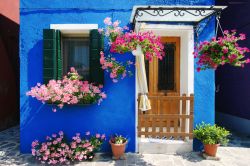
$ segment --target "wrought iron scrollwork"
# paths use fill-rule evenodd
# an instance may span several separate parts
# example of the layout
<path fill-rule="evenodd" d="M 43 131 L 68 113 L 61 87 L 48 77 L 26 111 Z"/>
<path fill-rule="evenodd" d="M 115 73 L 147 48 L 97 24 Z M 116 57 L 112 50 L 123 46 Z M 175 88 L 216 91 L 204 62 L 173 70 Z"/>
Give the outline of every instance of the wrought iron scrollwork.
<path fill-rule="evenodd" d="M 172 13 L 173 16 L 178 17 L 187 17 L 185 16 L 191 15 L 197 17 L 208 17 L 221 11 L 222 10 L 217 8 L 217 9 L 212 6 L 209 8 L 191 8 L 193 7 L 187 8 L 182 8 L 178 7 L 168 8 L 161 7 L 157 8 L 151 7 L 150 6 L 146 8 L 137 8 L 134 17 L 134 22 L 137 20 L 135 19 L 143 16 L 146 14 L 154 17 L 158 16 L 163 17 L 168 15 Z"/>

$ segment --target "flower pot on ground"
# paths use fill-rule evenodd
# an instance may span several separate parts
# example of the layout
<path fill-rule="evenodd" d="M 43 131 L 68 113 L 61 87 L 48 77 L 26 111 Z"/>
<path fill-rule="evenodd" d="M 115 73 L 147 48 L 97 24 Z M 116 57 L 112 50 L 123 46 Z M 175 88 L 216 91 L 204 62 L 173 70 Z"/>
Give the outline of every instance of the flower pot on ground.
<path fill-rule="evenodd" d="M 113 136 L 112 136 L 109 142 L 111 145 L 112 152 L 113 154 L 113 158 L 115 159 L 119 159 L 123 158 L 123 159 L 125 158 L 124 155 L 126 147 L 126 146 L 128 142 L 126 138 L 120 135 L 119 136 L 117 135 Z"/>
<path fill-rule="evenodd" d="M 205 124 L 204 122 L 196 126 L 196 130 L 195 128 L 193 132 L 194 133 L 194 137 L 202 142 L 204 146 L 204 150 L 207 155 L 215 157 L 217 152 L 217 148 L 221 145 L 227 145 L 228 141 L 229 141 L 228 137 L 230 134 L 230 132 L 224 128 L 216 125 Z"/>

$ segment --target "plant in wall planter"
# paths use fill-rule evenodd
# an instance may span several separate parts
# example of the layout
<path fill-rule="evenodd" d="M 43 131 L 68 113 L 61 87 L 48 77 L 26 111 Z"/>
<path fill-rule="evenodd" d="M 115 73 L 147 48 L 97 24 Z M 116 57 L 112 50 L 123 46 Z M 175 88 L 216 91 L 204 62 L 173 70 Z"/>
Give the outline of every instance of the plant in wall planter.
<path fill-rule="evenodd" d="M 195 128 L 193 132 L 194 133 L 194 137 L 202 142 L 204 146 L 204 150 L 207 155 L 215 157 L 217 152 L 217 148 L 221 145 L 227 145 L 228 141 L 229 141 L 228 137 L 230 134 L 231 133 L 227 130 L 219 126 L 215 125 L 205 124 L 204 122 L 196 126 L 196 130 Z"/>
<path fill-rule="evenodd" d="M 197 66 L 197 71 L 209 69 L 218 69 L 216 68 L 222 65 L 227 64 L 228 64 L 232 66 L 240 67 L 244 67 L 245 63 L 250 63 L 250 59 L 246 58 L 245 57 L 245 53 L 249 52 L 249 49 L 245 47 L 240 47 L 238 43 L 241 40 L 245 40 L 246 38 L 245 34 L 239 34 L 237 37 L 235 29 L 230 32 L 226 30 L 225 32 L 224 30 L 224 36 L 217 39 L 214 36 L 211 41 L 207 41 L 201 42 L 197 49 L 198 50 L 194 53 L 196 58 L 198 59 L 197 63 L 198 67 Z"/>
<path fill-rule="evenodd" d="M 65 76 L 64 76 L 62 80 L 50 80 L 48 84 L 43 84 L 42 86 L 39 82 L 35 87 L 30 88 L 32 89 L 26 93 L 29 96 L 31 96 L 42 102 L 42 103 L 55 104 L 60 108 L 61 108 L 66 104 L 70 105 L 81 104 L 91 104 L 96 103 L 101 104 L 102 100 L 106 98 L 106 94 L 105 93 L 101 91 L 102 87 L 102 85 L 97 86 L 87 81 L 81 81 L 81 76 L 78 75 L 77 71 L 73 68 L 71 68 L 71 71 Z M 53 108 L 54 113 L 57 110 Z"/>
<path fill-rule="evenodd" d="M 121 135 L 114 135 L 110 137 L 109 143 L 110 143 L 113 155 L 113 159 L 125 159 L 124 153 L 125 153 L 126 146 L 128 142 L 127 138 L 126 138 Z"/>
<path fill-rule="evenodd" d="M 31 147 L 32 155 L 39 161 L 43 164 L 59 165 L 60 164 L 69 164 L 73 161 L 81 161 L 92 160 L 94 157 L 96 152 L 100 150 L 102 144 L 105 139 L 105 135 L 96 134 L 96 135 L 91 137 L 90 132 L 86 132 L 85 136 L 84 137 L 80 137 L 80 133 L 76 133 L 76 135 L 72 137 L 72 141 L 70 142 L 67 141 L 62 131 L 61 131 L 57 134 L 52 134 L 52 136 L 47 136 L 46 138 L 46 142 L 41 143 L 37 140 L 33 141 Z"/>
<path fill-rule="evenodd" d="M 160 41 L 160 37 L 153 34 L 153 32 L 143 32 L 137 33 L 128 30 L 130 29 L 126 26 L 122 28 L 119 26 L 120 22 L 118 20 L 114 22 L 111 21 L 111 18 L 107 17 L 104 21 L 105 27 L 97 30 L 108 39 L 109 43 L 108 52 L 111 52 L 105 57 L 104 52 L 100 52 L 100 62 L 103 69 L 110 73 L 110 77 L 114 82 L 118 82 L 119 79 L 122 79 L 128 75 L 131 76 L 132 72 L 128 68 L 134 63 L 129 60 L 125 63 L 120 62 L 114 57 L 112 53 L 117 53 L 122 54 L 136 50 L 137 45 L 141 46 L 143 54 L 144 54 L 147 60 L 151 61 L 153 57 L 158 57 L 156 58 L 162 59 L 164 55 L 164 50 L 163 52 L 164 47 Z"/>

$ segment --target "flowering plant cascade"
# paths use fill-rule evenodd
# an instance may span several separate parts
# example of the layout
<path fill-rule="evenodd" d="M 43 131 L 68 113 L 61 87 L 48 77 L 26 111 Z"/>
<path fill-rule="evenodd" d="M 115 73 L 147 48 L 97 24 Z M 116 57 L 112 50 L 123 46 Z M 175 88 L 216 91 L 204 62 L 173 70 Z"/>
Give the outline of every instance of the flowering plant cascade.
<path fill-rule="evenodd" d="M 163 46 L 160 41 L 160 38 L 153 34 L 153 32 L 142 32 L 137 34 L 133 31 L 129 31 L 129 27 L 125 26 L 123 28 L 119 26 L 120 22 L 117 20 L 113 23 L 111 19 L 112 18 L 108 17 L 104 19 L 105 28 L 98 29 L 99 33 L 108 38 L 109 44 L 109 51 L 112 53 L 118 53 L 122 54 L 127 52 L 131 52 L 136 49 L 137 45 L 141 45 L 142 51 L 145 55 L 147 59 L 151 61 L 154 56 L 160 59 L 164 56 Z M 132 64 L 131 61 L 128 61 L 124 64 L 118 61 L 110 54 L 105 56 L 103 52 L 100 52 L 100 61 L 103 69 L 108 71 L 112 80 L 117 83 L 118 79 L 123 79 L 128 73 L 130 77 L 133 73 L 127 68 Z"/>
<path fill-rule="evenodd" d="M 32 149 L 31 148 L 32 154 L 34 157 L 42 163 L 45 164 L 45 163 L 54 165 L 61 164 L 70 164 L 71 161 L 77 161 L 92 160 L 95 154 L 100 148 L 102 144 L 105 139 L 105 135 L 96 134 L 96 136 L 90 136 L 90 132 L 86 132 L 86 137 L 81 139 L 80 134 L 81 133 L 76 133 L 76 134 L 73 138 L 72 136 L 72 141 L 71 143 L 67 142 L 65 137 L 63 131 L 61 131 L 57 134 L 52 134 L 52 136 L 47 136 L 46 138 L 46 142 L 41 143 L 37 140 L 33 141 L 31 145 Z"/>
<path fill-rule="evenodd" d="M 226 64 L 229 64 L 233 66 L 240 67 L 244 67 L 244 64 L 249 63 L 250 59 L 245 59 L 245 53 L 249 52 L 249 49 L 245 47 L 239 47 L 238 41 L 243 40 L 247 39 L 246 38 L 245 34 L 239 34 L 239 36 L 236 36 L 236 31 L 234 30 L 233 29 L 230 33 L 228 30 L 224 31 L 224 37 L 219 37 L 217 40 L 214 36 L 211 41 L 207 41 L 201 42 L 198 48 L 197 47 L 198 51 L 193 54 L 195 54 L 195 58 L 198 58 L 197 65 L 198 65 L 197 70 L 198 71 L 212 68 L 213 69 L 217 69 L 218 66 Z"/>
<path fill-rule="evenodd" d="M 114 52 L 123 53 L 131 51 L 136 50 L 136 46 L 139 45 L 141 46 L 143 54 L 144 54 L 147 60 L 152 61 L 153 57 L 157 57 L 158 59 L 162 60 L 163 56 L 165 55 L 163 49 L 165 48 L 164 47 L 160 41 L 160 37 L 156 36 L 153 32 L 141 32 L 137 34 L 135 32 L 131 31 L 132 32 L 126 32 L 125 34 L 117 36 L 116 40 L 111 44 L 111 50 L 109 51 Z"/>
<path fill-rule="evenodd" d="M 109 72 L 110 74 L 110 78 L 111 78 L 113 82 L 118 82 L 118 79 L 124 79 L 128 73 L 130 77 L 132 74 L 132 72 L 128 70 L 125 69 L 127 69 L 134 63 L 130 61 L 127 61 L 125 65 L 121 62 L 118 62 L 115 58 L 110 56 L 110 55 L 107 57 L 105 57 L 103 52 L 100 52 L 100 64 L 102 65 L 102 69 L 103 69 Z"/>
<path fill-rule="evenodd" d="M 81 78 L 78 74 L 76 70 L 72 67 L 67 75 L 68 76 L 64 76 L 63 80 L 50 80 L 48 84 L 47 85 L 38 83 L 36 86 L 31 88 L 31 90 L 26 93 L 29 96 L 31 96 L 45 103 L 57 104 L 58 107 L 61 108 L 66 104 L 87 104 L 96 103 L 100 104 L 101 101 L 105 98 L 106 98 L 106 94 L 105 93 L 101 91 L 102 85 L 96 86 L 92 83 L 88 83 L 88 81 L 80 81 L 79 79 Z M 54 113 L 57 109 L 53 109 Z"/>

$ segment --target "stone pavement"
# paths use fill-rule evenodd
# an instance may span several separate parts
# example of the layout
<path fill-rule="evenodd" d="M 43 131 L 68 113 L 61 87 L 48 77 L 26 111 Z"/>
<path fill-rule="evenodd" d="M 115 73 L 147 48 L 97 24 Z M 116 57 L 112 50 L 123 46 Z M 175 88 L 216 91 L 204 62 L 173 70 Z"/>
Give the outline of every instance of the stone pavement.
<path fill-rule="evenodd" d="M 218 155 L 221 159 L 220 161 L 204 160 L 198 152 L 194 152 L 182 154 L 169 155 L 159 154 L 135 154 L 129 153 L 126 160 L 120 160 L 116 161 L 112 160 L 110 154 L 98 154 L 95 159 L 91 162 L 84 162 L 76 163 L 73 165 L 82 166 L 250 166 L 250 137 L 239 135 L 234 134 L 228 147 L 220 147 L 218 151 Z M 0 166 L 13 165 L 27 165 L 31 166 L 40 165 L 31 155 L 25 154 L 20 154 L 19 149 L 19 127 L 14 127 L 7 130 L 0 132 Z"/>

